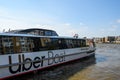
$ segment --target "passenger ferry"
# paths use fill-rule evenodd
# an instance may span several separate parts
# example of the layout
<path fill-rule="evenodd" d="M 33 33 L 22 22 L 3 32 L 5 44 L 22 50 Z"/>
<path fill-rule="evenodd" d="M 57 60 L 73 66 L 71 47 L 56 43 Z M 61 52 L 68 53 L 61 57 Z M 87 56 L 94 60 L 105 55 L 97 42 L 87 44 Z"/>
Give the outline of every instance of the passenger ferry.
<path fill-rule="evenodd" d="M 52 30 L 42 29 L 26 29 L 24 30 L 17 30 L 4 33 L 0 33 L 0 79 L 3 79 L 22 74 L 38 70 L 49 67 L 61 64 L 72 61 L 95 54 L 95 47 L 93 43 L 94 42 L 90 42 L 90 46 L 86 44 L 86 39 L 83 39 L 71 37 L 60 37 L 56 32 Z"/>

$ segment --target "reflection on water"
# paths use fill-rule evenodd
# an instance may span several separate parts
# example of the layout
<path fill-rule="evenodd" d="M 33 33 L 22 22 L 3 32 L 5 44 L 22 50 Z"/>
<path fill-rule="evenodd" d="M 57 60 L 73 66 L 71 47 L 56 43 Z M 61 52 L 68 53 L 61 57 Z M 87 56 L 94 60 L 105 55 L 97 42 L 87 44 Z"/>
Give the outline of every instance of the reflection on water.
<path fill-rule="evenodd" d="M 72 76 L 67 80 L 120 80 L 119 78 L 120 74 L 120 45 L 116 44 L 97 44 L 96 57 L 96 64 L 89 66 L 85 69 L 81 71 L 80 71 L 73 76 Z M 86 75 L 83 75 L 84 74 Z"/>
<path fill-rule="evenodd" d="M 39 71 L 36 75 L 31 74 L 25 75 L 25 77 L 20 78 L 16 78 L 15 80 L 17 79 L 24 80 L 22 79 L 27 80 L 25 79 L 30 80 L 120 80 L 119 78 L 120 74 L 120 45 L 116 44 L 97 44 L 97 48 L 95 57 L 91 57 L 84 59 L 69 63 L 68 65 L 68 63 L 64 65 L 53 67 L 43 71 Z"/>
<path fill-rule="evenodd" d="M 96 54 L 96 59 L 97 57 L 96 62 L 96 63 L 103 62 L 107 60 L 106 56 Z"/>

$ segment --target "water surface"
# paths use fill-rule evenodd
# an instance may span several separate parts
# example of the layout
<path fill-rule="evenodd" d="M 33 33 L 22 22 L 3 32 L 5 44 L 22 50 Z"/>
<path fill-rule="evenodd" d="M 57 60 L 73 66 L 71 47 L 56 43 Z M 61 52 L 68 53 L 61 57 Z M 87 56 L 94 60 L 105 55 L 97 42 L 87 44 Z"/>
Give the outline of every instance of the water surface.
<path fill-rule="evenodd" d="M 45 80 L 120 80 L 120 44 L 97 44 L 97 47 L 95 57 L 91 57 L 83 59 L 73 62 L 69 63 L 59 66 L 54 67 L 37 72 L 35 75 L 31 74 L 27 74 L 27 75 L 15 78 L 15 80 Z"/>
<path fill-rule="evenodd" d="M 71 76 L 68 80 L 120 80 L 120 45 L 116 44 L 97 44 L 96 57 L 95 55 L 96 59 L 96 63 L 92 65 L 87 67 L 82 71 L 77 72 L 75 75 Z"/>

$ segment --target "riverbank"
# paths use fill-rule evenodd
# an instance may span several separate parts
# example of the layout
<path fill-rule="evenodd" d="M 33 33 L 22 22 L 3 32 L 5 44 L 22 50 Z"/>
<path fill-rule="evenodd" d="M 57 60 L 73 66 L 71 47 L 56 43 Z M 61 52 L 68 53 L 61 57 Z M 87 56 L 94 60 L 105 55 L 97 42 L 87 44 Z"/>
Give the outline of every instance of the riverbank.
<path fill-rule="evenodd" d="M 120 44 L 120 43 L 95 43 L 98 44 Z"/>

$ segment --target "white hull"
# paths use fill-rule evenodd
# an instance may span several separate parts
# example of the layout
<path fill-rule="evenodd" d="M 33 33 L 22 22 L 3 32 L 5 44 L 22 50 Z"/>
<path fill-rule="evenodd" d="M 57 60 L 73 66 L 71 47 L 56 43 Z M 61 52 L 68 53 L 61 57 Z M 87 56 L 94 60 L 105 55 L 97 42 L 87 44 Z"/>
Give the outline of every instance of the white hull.
<path fill-rule="evenodd" d="M 93 54 L 94 54 L 94 52 L 95 48 L 90 48 L 86 47 L 88 48 L 76 48 L 70 49 L 56 50 L 44 51 L 36 52 L 26 53 L 12 54 L 4 55 L 0 55 L 0 79 L 6 78 L 12 76 L 19 75 L 17 74 L 22 74 L 26 72 L 33 71 L 39 69 L 41 69 L 55 65 L 63 63 L 74 60 L 79 59 L 84 57 L 89 56 Z"/>

